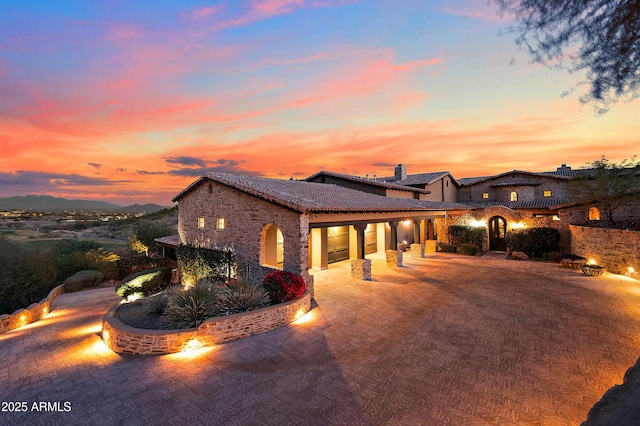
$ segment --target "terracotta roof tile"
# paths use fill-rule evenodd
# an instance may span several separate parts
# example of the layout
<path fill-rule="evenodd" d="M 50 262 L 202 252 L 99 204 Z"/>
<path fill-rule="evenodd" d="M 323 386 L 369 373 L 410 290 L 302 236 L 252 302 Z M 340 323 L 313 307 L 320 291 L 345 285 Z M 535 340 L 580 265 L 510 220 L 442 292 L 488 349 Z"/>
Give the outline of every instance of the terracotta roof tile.
<path fill-rule="evenodd" d="M 386 197 L 336 185 L 301 181 L 272 179 L 251 176 L 217 173 L 208 173 L 192 184 L 175 197 L 172 201 L 178 201 L 197 186 L 207 179 L 236 189 L 263 199 L 299 212 L 315 211 L 332 212 L 378 212 L 454 210 L 471 209 L 467 205 L 456 203 L 444 203 L 410 199 Z"/>

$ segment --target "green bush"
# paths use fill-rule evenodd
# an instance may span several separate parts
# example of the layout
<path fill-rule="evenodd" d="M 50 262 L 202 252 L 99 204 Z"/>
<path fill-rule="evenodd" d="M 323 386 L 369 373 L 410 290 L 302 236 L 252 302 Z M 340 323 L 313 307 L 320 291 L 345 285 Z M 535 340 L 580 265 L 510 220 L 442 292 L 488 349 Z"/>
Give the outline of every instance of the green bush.
<path fill-rule="evenodd" d="M 482 227 L 475 227 L 459 225 L 453 225 L 448 227 L 449 242 L 457 247 L 467 243 L 472 243 L 480 247 L 486 234 L 486 228 Z"/>
<path fill-rule="evenodd" d="M 50 253 L 37 250 L 26 250 L 18 244 L 0 236 L 0 314 L 10 314 L 19 309 L 28 307 L 32 303 L 36 303 L 45 297 L 56 285 L 56 273 L 53 261 Z"/>
<path fill-rule="evenodd" d="M 116 293 L 121 297 L 126 298 L 134 294 L 141 296 L 147 296 L 162 290 L 171 283 L 170 282 L 172 267 L 159 267 L 156 268 L 140 272 L 129 277 L 120 282 L 116 288 Z"/>
<path fill-rule="evenodd" d="M 478 248 L 476 244 L 472 243 L 465 243 L 460 245 L 459 249 L 459 253 L 463 255 L 474 256 L 478 253 Z"/>
<path fill-rule="evenodd" d="M 219 305 L 220 309 L 223 314 L 229 314 L 243 312 L 256 309 L 261 307 L 268 306 L 270 302 L 269 296 L 262 285 L 252 283 L 249 279 L 243 276 L 239 276 L 237 280 L 233 280 L 226 285 L 214 287 L 218 293 Z"/>
<path fill-rule="evenodd" d="M 559 251 L 560 235 L 559 231 L 555 228 L 542 227 L 538 228 L 534 228 L 518 230 L 513 230 L 507 233 L 506 238 L 507 247 L 512 251 L 518 251 L 523 252 L 533 258 L 541 258 L 544 253 L 555 252 Z"/>
<path fill-rule="evenodd" d="M 103 273 L 105 279 L 114 279 L 118 278 L 118 270 L 115 262 L 119 259 L 118 255 L 101 247 L 98 242 L 74 239 L 60 241 L 52 250 L 52 255 L 54 260 L 56 272 L 56 280 L 61 281 L 82 270 L 97 270 Z"/>
<path fill-rule="evenodd" d="M 221 281 L 228 280 L 236 276 L 237 268 L 237 259 L 235 253 L 231 250 L 209 249 L 181 245 L 175 250 L 182 273 L 183 280 L 188 283 L 194 283 L 203 278 L 210 278 L 216 281 Z"/>
<path fill-rule="evenodd" d="M 123 279 L 139 272 L 150 269 L 166 266 L 171 266 L 172 264 L 171 259 L 161 258 L 153 258 L 145 256 L 132 256 L 130 257 L 122 258 L 116 261 L 116 265 L 118 273 L 118 279 Z"/>
<path fill-rule="evenodd" d="M 167 306 L 164 311 L 168 327 L 176 329 L 193 328 L 197 327 L 208 318 L 216 315 L 219 311 L 217 296 L 211 285 L 204 281 L 200 281 L 195 286 L 185 290 L 174 289 L 169 293 Z"/>
<path fill-rule="evenodd" d="M 440 251 L 443 252 L 448 252 L 455 253 L 457 248 L 456 247 L 455 245 L 441 242 L 439 243 Z"/>

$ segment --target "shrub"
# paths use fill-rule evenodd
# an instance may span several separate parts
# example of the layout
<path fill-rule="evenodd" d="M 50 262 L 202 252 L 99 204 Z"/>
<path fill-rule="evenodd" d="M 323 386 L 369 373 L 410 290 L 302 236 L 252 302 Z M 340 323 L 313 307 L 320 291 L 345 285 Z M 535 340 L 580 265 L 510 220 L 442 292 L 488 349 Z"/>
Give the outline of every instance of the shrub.
<path fill-rule="evenodd" d="M 68 292 L 79 291 L 88 288 L 94 287 L 104 280 L 104 275 L 102 272 L 95 270 L 83 270 L 77 272 L 68 278 L 63 282 L 65 291 Z"/>
<path fill-rule="evenodd" d="M 73 239 L 60 241 L 52 250 L 52 255 L 54 260 L 56 271 L 56 280 L 63 280 L 82 270 L 97 270 L 103 273 L 105 279 L 118 278 L 117 266 L 115 262 L 119 259 L 118 255 L 101 247 L 99 243 L 92 241 Z"/>
<path fill-rule="evenodd" d="M 116 265 L 118 273 L 118 279 L 123 279 L 139 272 L 164 266 L 171 266 L 172 264 L 171 259 L 161 258 L 152 258 L 145 256 L 130 256 L 132 257 L 122 258 L 116 261 Z"/>
<path fill-rule="evenodd" d="M 43 299 L 56 284 L 56 272 L 50 253 L 37 250 L 25 250 L 18 244 L 0 236 L 0 314 L 10 314 L 17 310 L 28 306 Z"/>
<path fill-rule="evenodd" d="M 511 231 L 506 236 L 506 241 L 507 245 L 511 251 L 519 251 L 527 254 L 531 257 L 538 258 L 542 257 L 543 253 L 551 252 L 555 252 L 559 250 L 560 234 L 558 230 L 554 228 L 542 227 L 540 228 L 535 228 Z"/>
<path fill-rule="evenodd" d="M 471 256 L 475 256 L 478 252 L 478 248 L 476 244 L 472 243 L 465 243 L 460 245 L 459 250 L 460 254 Z"/>
<path fill-rule="evenodd" d="M 457 248 L 456 247 L 455 245 L 441 242 L 440 244 L 439 242 L 440 251 L 445 252 L 450 252 L 455 253 Z"/>
<path fill-rule="evenodd" d="M 247 278 L 243 276 L 239 276 L 237 280 L 233 280 L 226 285 L 215 287 L 218 293 L 220 310 L 224 314 L 228 314 L 248 311 L 269 305 L 270 299 L 264 287 L 253 283 Z"/>
<path fill-rule="evenodd" d="M 209 277 L 215 280 L 226 280 L 235 277 L 237 269 L 237 259 L 235 253 L 231 250 L 209 249 L 180 245 L 176 250 L 176 254 L 178 259 L 184 280 L 188 283 L 194 283 L 203 278 Z"/>
<path fill-rule="evenodd" d="M 164 311 L 168 326 L 175 329 L 192 328 L 197 327 L 208 318 L 214 316 L 219 312 L 217 296 L 210 284 L 205 281 L 202 281 L 187 290 L 173 290 L 169 293 L 167 306 Z"/>
<path fill-rule="evenodd" d="M 131 250 L 137 253 L 144 253 L 146 256 L 157 251 L 158 247 L 155 241 L 156 238 L 167 236 L 175 233 L 175 229 L 165 224 L 149 221 L 136 224 L 131 235 L 128 238 L 128 244 Z"/>
<path fill-rule="evenodd" d="M 305 284 L 304 279 L 300 276 L 291 272 L 285 271 L 275 271 L 266 275 L 261 283 L 268 294 L 272 304 L 280 303 L 296 299 L 303 295 L 305 290 Z"/>
<path fill-rule="evenodd" d="M 458 246 L 467 243 L 472 243 L 480 247 L 486 234 L 486 228 L 482 227 L 476 227 L 457 225 L 453 225 L 448 227 L 448 233 L 451 244 Z"/>
<path fill-rule="evenodd" d="M 129 277 L 120 282 L 116 288 L 116 293 L 120 296 L 126 298 L 130 295 L 136 294 L 140 296 L 146 296 L 158 292 L 168 285 L 171 277 L 172 267 L 160 267 L 140 272 Z"/>

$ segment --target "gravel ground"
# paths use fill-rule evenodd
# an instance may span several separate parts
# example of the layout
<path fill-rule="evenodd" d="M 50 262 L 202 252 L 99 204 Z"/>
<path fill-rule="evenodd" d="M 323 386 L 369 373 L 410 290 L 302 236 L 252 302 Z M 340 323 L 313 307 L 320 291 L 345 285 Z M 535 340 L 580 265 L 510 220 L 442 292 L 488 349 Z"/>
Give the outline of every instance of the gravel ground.
<path fill-rule="evenodd" d="M 156 304 L 165 293 L 163 292 L 155 295 L 137 300 L 133 302 L 123 304 L 116 310 L 115 317 L 125 324 L 136 328 L 158 330 L 167 329 L 164 317 L 158 314 L 156 310 Z"/>

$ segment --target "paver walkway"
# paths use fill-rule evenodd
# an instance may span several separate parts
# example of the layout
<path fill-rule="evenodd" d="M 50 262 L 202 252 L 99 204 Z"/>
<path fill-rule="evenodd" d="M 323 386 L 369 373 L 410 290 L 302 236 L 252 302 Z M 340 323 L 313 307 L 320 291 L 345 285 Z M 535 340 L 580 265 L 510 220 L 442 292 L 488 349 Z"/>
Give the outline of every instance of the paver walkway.
<path fill-rule="evenodd" d="M 0 424 L 222 424 L 347 424 L 351 425 L 408 424 L 574 425 L 584 420 L 590 407 L 614 384 L 621 383 L 624 372 L 638 359 L 640 328 L 640 282 L 612 274 L 592 279 L 553 264 L 440 254 L 423 259 L 404 258 L 405 267 L 389 270 L 380 256 L 373 256 L 373 282 L 351 280 L 348 261 L 316 274 L 316 306 L 300 322 L 242 340 L 191 353 L 160 356 L 119 356 L 106 349 L 98 337 L 101 315 L 118 299 L 110 288 L 60 295 L 47 319 L 0 336 L 0 401 L 28 402 L 27 413 L 0 412 Z M 31 409 L 38 401 L 71 403 L 70 412 L 38 412 Z"/>

